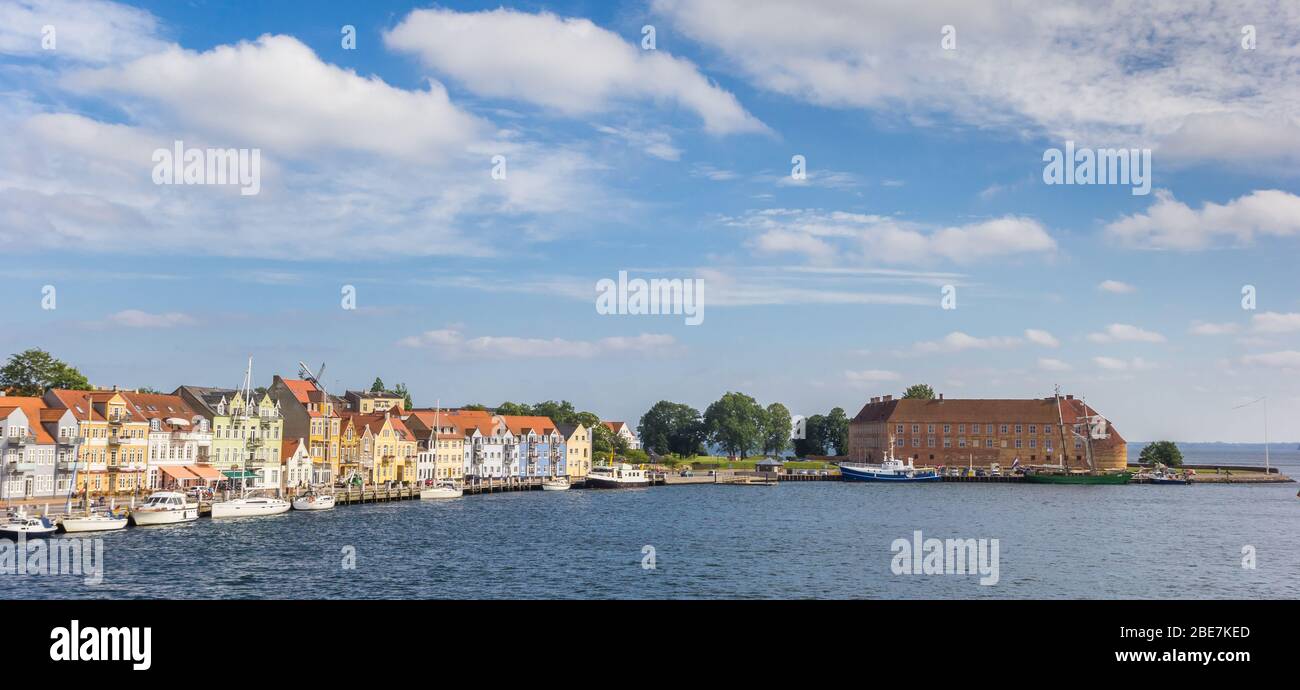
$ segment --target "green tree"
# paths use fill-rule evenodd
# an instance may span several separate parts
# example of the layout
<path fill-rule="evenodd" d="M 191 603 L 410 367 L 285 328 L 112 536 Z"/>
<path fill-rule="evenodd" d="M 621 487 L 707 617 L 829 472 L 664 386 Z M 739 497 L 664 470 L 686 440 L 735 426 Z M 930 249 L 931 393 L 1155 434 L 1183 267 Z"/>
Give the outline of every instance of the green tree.
<path fill-rule="evenodd" d="M 548 417 L 557 424 L 572 424 L 577 412 L 572 403 L 566 400 L 558 402 L 551 400 L 531 405 L 531 414 Z"/>
<path fill-rule="evenodd" d="M 459 409 L 463 410 L 474 411 L 490 411 L 488 407 L 482 404 L 476 403 L 471 404 L 467 404 L 460 407 Z"/>
<path fill-rule="evenodd" d="M 752 450 L 760 448 L 762 444 L 765 412 L 755 399 L 742 393 L 728 392 L 721 398 L 710 405 L 704 413 L 704 421 L 710 439 L 725 450 L 729 455 L 744 458 Z"/>
<path fill-rule="evenodd" d="M 403 399 L 403 409 L 408 411 L 414 408 L 412 396 L 404 383 L 399 383 L 394 388 L 393 393 L 402 397 Z"/>
<path fill-rule="evenodd" d="M 799 457 L 807 457 L 811 455 L 828 455 L 826 430 L 827 432 L 826 417 L 818 414 L 808 417 L 805 421 L 805 438 L 794 440 L 795 452 Z"/>
<path fill-rule="evenodd" d="M 789 410 L 782 403 L 772 403 L 765 409 L 763 432 L 763 452 L 779 456 L 789 445 L 792 428 L 792 420 Z"/>
<path fill-rule="evenodd" d="M 826 418 L 826 440 L 829 445 L 834 447 L 835 454 L 841 456 L 848 454 L 849 421 L 844 410 L 839 407 L 834 407 Z"/>
<path fill-rule="evenodd" d="M 529 416 L 533 414 L 532 408 L 525 404 L 504 401 L 495 409 L 495 413 L 499 415 L 516 416 Z"/>
<path fill-rule="evenodd" d="M 370 389 L 370 392 L 375 393 L 382 393 L 386 391 L 386 389 L 382 380 L 380 377 L 376 377 Z"/>
<path fill-rule="evenodd" d="M 642 416 L 637 428 L 637 432 L 643 447 L 660 454 L 675 453 L 682 456 L 695 455 L 699 453 L 706 436 L 703 422 L 699 411 L 685 404 L 661 400 Z"/>
<path fill-rule="evenodd" d="M 618 455 L 623 455 L 629 450 L 625 439 L 617 435 L 603 424 L 598 423 L 593 428 L 593 454 L 600 456 L 607 456 L 611 450 Z"/>
<path fill-rule="evenodd" d="M 908 387 L 902 397 L 905 399 L 922 399 L 931 400 L 936 397 L 933 388 L 927 384 L 915 384 Z"/>
<path fill-rule="evenodd" d="M 85 376 L 75 368 L 62 361 L 55 358 L 43 350 L 33 348 L 11 356 L 3 368 L 0 368 L 0 388 L 7 390 L 11 395 L 28 396 L 40 396 L 52 388 L 80 390 L 90 390 L 91 386 Z"/>
<path fill-rule="evenodd" d="M 1158 441 L 1149 444 L 1143 448 L 1139 456 L 1139 463 L 1145 465 L 1152 465 L 1157 462 L 1172 467 L 1181 466 L 1183 462 L 1183 456 L 1177 445 L 1171 441 Z"/>

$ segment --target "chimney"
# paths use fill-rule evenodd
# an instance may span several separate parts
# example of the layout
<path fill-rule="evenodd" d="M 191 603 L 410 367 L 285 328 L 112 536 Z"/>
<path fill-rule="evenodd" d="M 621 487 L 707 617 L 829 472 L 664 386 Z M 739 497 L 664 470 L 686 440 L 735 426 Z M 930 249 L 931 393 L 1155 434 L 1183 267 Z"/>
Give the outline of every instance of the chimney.
<path fill-rule="evenodd" d="M 943 393 L 939 393 L 938 398 L 941 402 L 944 398 L 944 394 Z"/>
<path fill-rule="evenodd" d="M 1066 397 L 1067 400 L 1073 400 L 1074 398 L 1075 397 L 1071 394 L 1067 394 Z"/>
<path fill-rule="evenodd" d="M 883 402 L 887 402 L 892 400 L 893 396 L 891 395 L 885 395 L 882 400 Z"/>

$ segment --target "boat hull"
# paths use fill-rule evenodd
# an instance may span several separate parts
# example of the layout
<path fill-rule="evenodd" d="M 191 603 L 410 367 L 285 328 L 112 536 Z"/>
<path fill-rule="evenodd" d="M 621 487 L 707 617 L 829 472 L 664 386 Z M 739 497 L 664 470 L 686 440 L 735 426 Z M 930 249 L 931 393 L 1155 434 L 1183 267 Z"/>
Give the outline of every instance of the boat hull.
<path fill-rule="evenodd" d="M 165 525 L 197 520 L 199 516 L 198 506 L 181 509 L 156 511 L 136 511 L 131 513 L 131 522 L 138 526 Z"/>
<path fill-rule="evenodd" d="M 916 471 L 912 475 L 877 472 L 869 469 L 841 466 L 840 469 L 842 481 L 908 483 L 941 481 L 941 477 L 936 472 L 930 471 Z"/>
<path fill-rule="evenodd" d="M 109 531 L 123 529 L 127 526 L 129 520 L 125 517 L 119 518 L 64 518 L 60 524 L 65 533 L 81 533 L 86 532 Z"/>
<path fill-rule="evenodd" d="M 311 498 L 305 497 L 295 499 L 292 503 L 292 509 L 297 510 L 308 511 L 327 510 L 335 507 L 335 497 L 331 495 L 319 495 Z"/>
<path fill-rule="evenodd" d="M 571 488 L 571 484 L 566 481 L 549 481 L 543 483 L 542 488 L 545 491 L 563 491 Z"/>
<path fill-rule="evenodd" d="M 1029 473 L 1024 476 L 1023 481 L 1036 484 L 1081 485 L 1117 485 L 1128 484 L 1132 474 L 1125 472 L 1117 473 L 1095 474 L 1051 474 Z"/>
<path fill-rule="evenodd" d="M 639 488 L 648 487 L 650 482 L 648 478 L 642 478 L 636 479 L 632 478 L 622 479 L 598 477 L 589 474 L 586 481 L 589 488 Z"/>
<path fill-rule="evenodd" d="M 264 502 L 248 503 L 233 501 L 213 503 L 211 517 L 217 519 L 276 515 L 284 513 L 291 509 L 291 503 L 281 500 Z"/>
<path fill-rule="evenodd" d="M 423 500 L 442 500 L 459 498 L 463 496 L 463 489 L 455 489 L 439 487 L 432 488 L 421 490 L 420 497 Z"/>

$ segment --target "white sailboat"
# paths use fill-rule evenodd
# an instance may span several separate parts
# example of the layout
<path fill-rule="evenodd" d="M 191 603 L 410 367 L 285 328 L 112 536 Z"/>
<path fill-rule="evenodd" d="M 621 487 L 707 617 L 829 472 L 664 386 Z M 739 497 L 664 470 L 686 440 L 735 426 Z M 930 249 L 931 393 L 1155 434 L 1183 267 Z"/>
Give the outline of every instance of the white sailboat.
<path fill-rule="evenodd" d="M 245 456 L 240 480 L 242 488 L 240 497 L 212 504 L 211 517 L 215 519 L 274 515 L 288 512 L 292 506 L 288 501 L 277 497 L 253 495 L 246 485 L 248 472 L 247 467 L 248 458 Z M 251 380 L 252 359 L 250 356 L 243 387 L 243 407 L 238 414 L 247 416 L 249 408 L 253 404 Z M 252 454 L 257 439 L 250 437 L 248 445 L 250 454 Z"/>
<path fill-rule="evenodd" d="M 71 533 L 106 531 L 123 529 L 127 526 L 129 519 L 125 513 L 92 513 L 87 515 L 66 517 L 61 520 L 60 525 L 64 532 Z"/>
<path fill-rule="evenodd" d="M 542 487 L 543 491 L 563 491 L 571 488 L 571 484 L 567 477 L 556 477 L 543 482 Z"/>
<path fill-rule="evenodd" d="M 421 490 L 420 495 L 420 499 L 451 499 L 463 497 L 463 489 L 453 483 L 444 481 L 432 487 L 426 488 Z"/>
<path fill-rule="evenodd" d="M 436 485 L 421 490 L 420 495 L 421 500 L 442 500 L 459 498 L 463 496 L 463 489 L 451 481 L 439 481 Z M 434 454 L 434 464 L 436 473 L 437 461 L 437 440 L 440 424 L 440 400 L 436 405 L 434 423 L 430 433 L 428 446 Z"/>
<path fill-rule="evenodd" d="M 332 509 L 335 505 L 335 497 L 331 494 L 319 493 L 312 489 L 303 495 L 295 498 L 292 502 L 292 506 L 294 510 L 315 511 Z"/>
<path fill-rule="evenodd" d="M 163 525 L 197 520 L 199 516 L 199 505 L 197 501 L 191 501 L 182 493 L 170 491 L 152 493 L 141 506 L 133 510 L 131 514 L 131 521 L 138 526 Z"/>
<path fill-rule="evenodd" d="M 84 515 L 74 516 L 71 511 L 72 497 L 75 490 L 78 470 L 80 464 L 77 460 L 78 447 L 74 446 L 73 455 L 73 472 L 71 481 L 69 485 L 66 510 L 69 515 L 60 521 L 60 526 L 65 533 L 75 533 L 105 531 L 124 529 L 130 520 L 126 511 L 120 511 L 112 510 L 100 512 L 93 512 L 89 506 L 89 500 L 87 495 Z M 90 412 L 93 408 L 93 401 L 88 395 L 87 404 L 87 420 L 90 420 Z"/>

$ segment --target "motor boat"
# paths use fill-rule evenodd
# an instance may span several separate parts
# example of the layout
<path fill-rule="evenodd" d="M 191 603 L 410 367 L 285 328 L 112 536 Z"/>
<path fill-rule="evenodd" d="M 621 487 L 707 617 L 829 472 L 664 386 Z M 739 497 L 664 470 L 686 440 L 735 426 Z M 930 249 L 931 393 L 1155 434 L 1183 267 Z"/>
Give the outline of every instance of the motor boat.
<path fill-rule="evenodd" d="M 62 519 L 60 525 L 64 532 L 69 533 L 109 531 L 123 529 L 127 526 L 129 519 L 125 512 L 102 512 L 78 516 L 69 516 Z"/>
<path fill-rule="evenodd" d="M 545 491 L 563 491 L 571 488 L 571 484 L 567 477 L 557 477 L 552 479 L 547 480 L 542 483 L 542 489 Z"/>
<path fill-rule="evenodd" d="M 239 498 L 213 503 L 211 517 L 215 519 L 276 515 L 288 512 L 292 507 L 290 503 L 281 498 L 246 495 Z"/>
<path fill-rule="evenodd" d="M 463 489 L 450 482 L 440 482 L 437 485 L 420 490 L 420 499 L 452 499 L 461 497 L 463 494 Z"/>
<path fill-rule="evenodd" d="M 332 509 L 335 505 L 335 498 L 332 494 L 320 493 L 313 490 L 295 498 L 292 502 L 292 506 L 294 510 L 301 510 L 308 511 Z"/>
<path fill-rule="evenodd" d="M 632 488 L 649 486 L 650 481 L 645 470 L 636 468 L 626 463 L 620 463 L 613 465 L 594 465 L 587 477 L 587 485 L 596 488 Z"/>
<path fill-rule="evenodd" d="M 46 517 L 30 517 L 21 509 L 0 523 L 0 536 L 17 540 L 21 535 L 27 538 L 44 536 L 56 531 L 57 527 Z"/>
<path fill-rule="evenodd" d="M 845 463 L 840 464 L 841 479 L 845 481 L 893 482 L 929 482 L 940 481 L 941 477 L 935 469 L 917 469 L 910 458 L 905 463 L 894 456 L 892 438 L 888 456 L 883 459 L 881 464 Z"/>
<path fill-rule="evenodd" d="M 197 501 L 189 500 L 183 493 L 168 491 L 152 493 L 142 505 L 131 512 L 131 521 L 138 526 L 173 524 L 190 521 L 197 520 L 199 516 L 199 505 Z"/>

